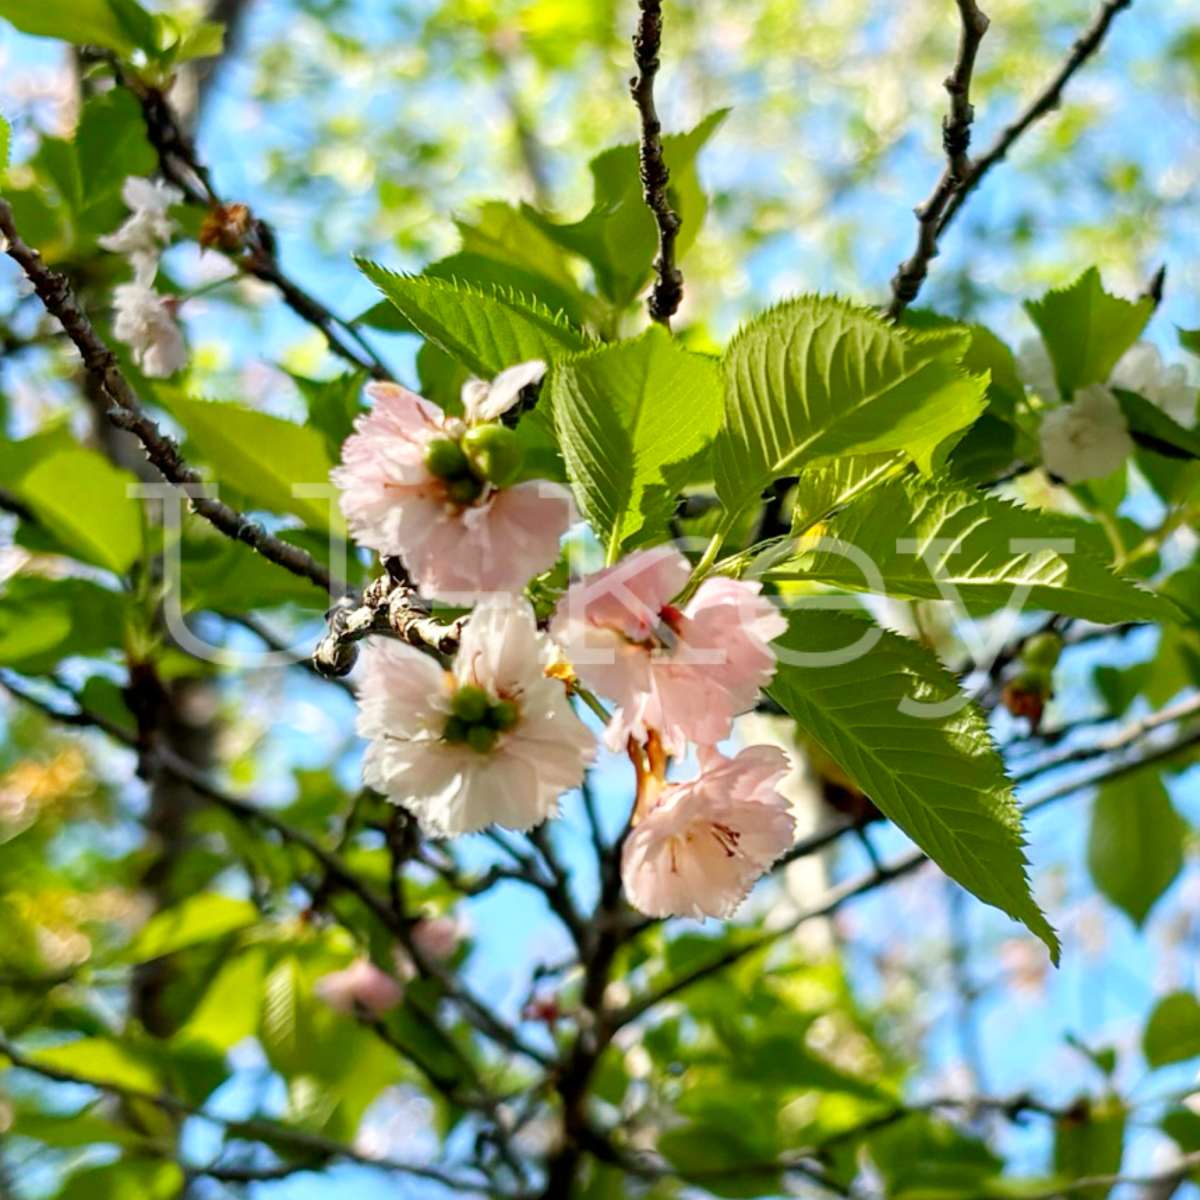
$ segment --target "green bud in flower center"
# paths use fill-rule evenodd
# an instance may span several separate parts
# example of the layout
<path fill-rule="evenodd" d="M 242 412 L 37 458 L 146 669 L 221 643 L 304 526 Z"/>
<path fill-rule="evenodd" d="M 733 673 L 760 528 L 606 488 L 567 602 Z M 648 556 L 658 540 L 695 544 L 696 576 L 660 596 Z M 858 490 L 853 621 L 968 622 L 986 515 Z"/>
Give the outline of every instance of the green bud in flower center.
<path fill-rule="evenodd" d="M 512 430 L 498 423 L 489 423 L 470 428 L 463 437 L 462 449 L 473 472 L 480 478 L 499 488 L 508 487 L 517 480 L 524 462 L 524 452 L 516 433 Z"/>
<path fill-rule="evenodd" d="M 436 478 L 447 481 L 471 478 L 471 467 L 459 442 L 447 437 L 441 437 L 428 442 L 424 452 L 424 462 L 429 470 Z"/>
<path fill-rule="evenodd" d="M 456 689 L 450 699 L 450 712 L 443 730 L 443 740 L 450 745 L 466 745 L 478 753 L 486 754 L 494 748 L 501 734 L 515 728 L 521 718 L 518 704 L 506 699 L 494 700 L 485 689 L 471 684 L 466 684 Z"/>
<path fill-rule="evenodd" d="M 519 710 L 514 702 L 507 700 L 501 700 L 492 707 L 489 719 L 492 726 L 497 730 L 506 731 L 515 727 L 519 720 Z"/>
<path fill-rule="evenodd" d="M 469 725 L 476 725 L 485 721 L 492 706 L 489 695 L 484 689 L 471 685 L 466 685 L 459 688 L 451 699 L 451 713 Z"/>

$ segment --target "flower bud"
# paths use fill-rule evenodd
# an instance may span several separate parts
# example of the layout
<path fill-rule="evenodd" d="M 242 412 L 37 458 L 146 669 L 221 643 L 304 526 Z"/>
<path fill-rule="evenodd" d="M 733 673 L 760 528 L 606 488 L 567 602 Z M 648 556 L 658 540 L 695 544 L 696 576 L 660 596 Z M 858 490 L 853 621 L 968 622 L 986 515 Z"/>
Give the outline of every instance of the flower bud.
<path fill-rule="evenodd" d="M 451 699 L 451 712 L 467 725 L 475 725 L 483 722 L 487 717 L 491 708 L 491 702 L 488 693 L 481 688 L 471 685 L 466 685 L 457 689 Z"/>
<path fill-rule="evenodd" d="M 477 476 L 499 488 L 508 487 L 516 481 L 520 474 L 524 459 L 524 451 L 515 432 L 500 424 L 490 423 L 473 427 L 464 435 L 462 449 L 471 468 Z"/>
<path fill-rule="evenodd" d="M 446 493 L 450 499 L 461 505 L 469 505 L 474 503 L 483 492 L 485 484 L 471 474 L 464 477 L 446 481 Z"/>
<path fill-rule="evenodd" d="M 1021 653 L 1021 661 L 1031 668 L 1049 671 L 1055 667 L 1061 654 L 1063 646 L 1060 636 L 1052 632 L 1044 631 L 1031 637 L 1024 643 Z"/>
<path fill-rule="evenodd" d="M 471 469 L 460 443 L 449 438 L 435 438 L 428 443 L 424 452 L 424 464 L 436 478 L 448 481 L 470 478 Z"/>
<path fill-rule="evenodd" d="M 513 701 L 501 700 L 492 706 L 488 719 L 489 724 L 498 731 L 506 731 L 515 727 L 519 720 L 519 709 Z"/>
<path fill-rule="evenodd" d="M 467 743 L 473 751 L 483 754 L 489 753 L 495 746 L 498 736 L 498 731 L 488 725 L 471 725 L 467 732 Z"/>

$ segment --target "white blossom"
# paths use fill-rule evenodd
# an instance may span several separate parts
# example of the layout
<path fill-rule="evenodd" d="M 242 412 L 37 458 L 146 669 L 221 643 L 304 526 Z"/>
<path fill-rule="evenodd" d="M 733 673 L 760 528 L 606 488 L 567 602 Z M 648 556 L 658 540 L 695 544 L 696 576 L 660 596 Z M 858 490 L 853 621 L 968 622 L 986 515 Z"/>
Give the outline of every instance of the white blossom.
<path fill-rule="evenodd" d="M 1109 389 L 1098 383 L 1075 391 L 1073 403 L 1052 408 L 1043 415 L 1040 428 L 1040 437 L 1043 465 L 1048 472 L 1070 484 L 1110 475 L 1124 464 L 1134 449 L 1125 418 L 1115 397 Z"/>
<path fill-rule="evenodd" d="M 1136 393 L 1157 406 L 1180 425 L 1190 429 L 1195 423 L 1197 414 L 1197 387 L 1189 382 L 1186 368 L 1181 364 L 1166 366 L 1157 347 L 1147 341 L 1139 341 L 1125 353 L 1115 366 L 1109 378 L 1109 384 Z"/>
<path fill-rule="evenodd" d="M 136 279 L 147 286 L 153 281 L 162 251 L 169 243 L 176 229 L 175 222 L 167 215 L 169 208 L 183 200 L 183 194 L 177 189 L 162 182 L 131 176 L 126 178 L 120 194 L 131 214 L 114 233 L 98 238 L 98 244 L 110 252 L 127 255 L 134 266 Z"/>
<path fill-rule="evenodd" d="M 120 285 L 114 291 L 115 310 L 114 333 L 116 338 L 131 349 L 136 364 L 148 378 L 166 378 L 181 370 L 187 364 L 187 351 L 182 333 L 175 319 L 173 299 L 162 295 L 143 283 L 136 281 Z"/>
<path fill-rule="evenodd" d="M 462 397 L 466 419 L 472 423 L 495 421 L 516 403 L 523 388 L 542 381 L 548 366 L 543 360 L 529 360 L 505 369 L 490 382 L 472 378 L 462 387 Z"/>
<path fill-rule="evenodd" d="M 582 782 L 586 765 L 595 752 L 594 740 L 572 709 L 561 682 L 547 677 L 541 666 L 548 656 L 546 638 L 538 632 L 532 608 L 525 599 L 501 594 L 483 600 L 465 625 L 452 671 L 447 673 L 430 657 L 398 641 L 371 642 L 365 653 L 357 731 L 371 741 L 364 760 L 364 782 L 412 812 L 434 836 L 449 836 L 481 830 L 492 822 L 514 830 L 528 829 L 556 813 L 559 795 Z"/>

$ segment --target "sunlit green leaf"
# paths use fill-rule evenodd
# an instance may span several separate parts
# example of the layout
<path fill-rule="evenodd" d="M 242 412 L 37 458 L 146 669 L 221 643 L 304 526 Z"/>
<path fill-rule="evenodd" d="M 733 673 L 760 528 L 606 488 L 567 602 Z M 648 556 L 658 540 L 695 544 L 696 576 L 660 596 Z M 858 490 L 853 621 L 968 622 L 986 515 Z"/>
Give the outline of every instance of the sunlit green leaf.
<path fill-rule="evenodd" d="M 928 651 L 914 643 L 846 613 L 801 609 L 792 614 L 788 631 L 775 643 L 780 665 L 768 691 L 865 794 L 950 876 L 977 897 L 1022 922 L 1045 943 L 1056 961 L 1059 941 L 1030 894 L 1019 811 L 984 716 L 962 696 L 953 678 Z"/>

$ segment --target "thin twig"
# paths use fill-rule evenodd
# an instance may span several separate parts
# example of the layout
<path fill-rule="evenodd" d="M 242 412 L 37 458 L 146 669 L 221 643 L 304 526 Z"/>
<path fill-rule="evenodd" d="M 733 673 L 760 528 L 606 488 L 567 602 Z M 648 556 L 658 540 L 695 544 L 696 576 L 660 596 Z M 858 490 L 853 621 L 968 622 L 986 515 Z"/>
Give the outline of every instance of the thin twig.
<path fill-rule="evenodd" d="M 258 217 L 247 217 L 241 243 L 230 247 L 221 246 L 241 270 L 276 287 L 287 305 L 300 317 L 323 333 L 331 350 L 353 366 L 380 380 L 390 379 L 390 372 L 358 329 L 332 312 L 329 308 L 287 276 L 278 262 L 276 237 L 270 226 Z M 158 154 L 162 176 L 183 192 L 189 203 L 220 213 L 229 208 L 215 190 L 207 167 L 199 160 L 192 138 L 186 133 L 165 95 L 159 88 L 146 82 L 113 55 L 101 54 L 112 68 L 119 84 L 131 92 L 141 106 L 150 143 Z"/>
<path fill-rule="evenodd" d="M 267 533 L 260 524 L 209 494 L 199 473 L 184 459 L 177 443 L 145 415 L 115 356 L 101 340 L 64 277 L 44 264 L 38 252 L 27 245 L 19 235 L 10 205 L 0 197 L 0 246 L 22 269 L 48 311 L 57 318 L 79 352 L 90 381 L 111 405 L 106 414 L 111 424 L 134 434 L 143 446 L 148 460 L 166 480 L 186 490 L 193 510 L 228 537 L 243 542 L 275 564 L 333 594 L 345 594 L 345 585 L 307 552 Z"/>
<path fill-rule="evenodd" d="M 636 33 L 633 39 L 634 59 L 639 73 L 630 80 L 631 92 L 639 113 L 641 128 L 639 147 L 640 174 L 644 199 L 654 218 L 658 230 L 659 250 L 654 266 L 657 277 L 648 302 L 648 310 L 652 319 L 668 328 L 682 298 L 683 276 L 675 261 L 676 240 L 682 221 L 672 207 L 668 194 L 669 172 L 664 159 L 660 122 L 655 104 L 654 85 L 659 66 L 662 26 L 661 0 L 639 0 L 640 14 Z"/>
<path fill-rule="evenodd" d="M 989 26 L 989 20 L 973 0 L 957 0 L 960 17 L 960 34 L 954 68 L 944 84 L 950 98 L 950 111 L 943 121 L 943 145 L 946 161 L 940 178 L 930 196 L 914 210 L 918 226 L 917 244 L 913 255 L 901 265 L 892 282 L 892 299 L 886 311 L 888 317 L 895 321 L 916 296 L 927 273 L 929 263 L 938 253 L 937 240 L 940 221 L 952 199 L 968 178 L 971 168 L 968 152 L 974 109 L 970 101 L 970 89 L 978 48 Z"/>
<path fill-rule="evenodd" d="M 899 316 L 917 295 L 931 259 L 936 255 L 939 238 L 993 167 L 1003 160 L 1014 145 L 1032 125 L 1059 106 L 1065 88 L 1075 74 L 1100 47 L 1115 17 L 1131 4 L 1133 0 L 1104 0 L 1092 21 L 1076 41 L 1054 75 L 1013 122 L 1008 125 L 985 151 L 975 159 L 942 200 L 939 211 L 926 218 L 921 211 L 939 194 L 941 183 L 929 200 L 917 210 L 920 229 L 917 253 L 901 267 L 892 283 L 893 297 L 886 311 L 893 319 Z M 968 0 L 958 0 L 961 13 L 975 5 Z M 951 162 L 946 170 L 954 170 Z"/>

